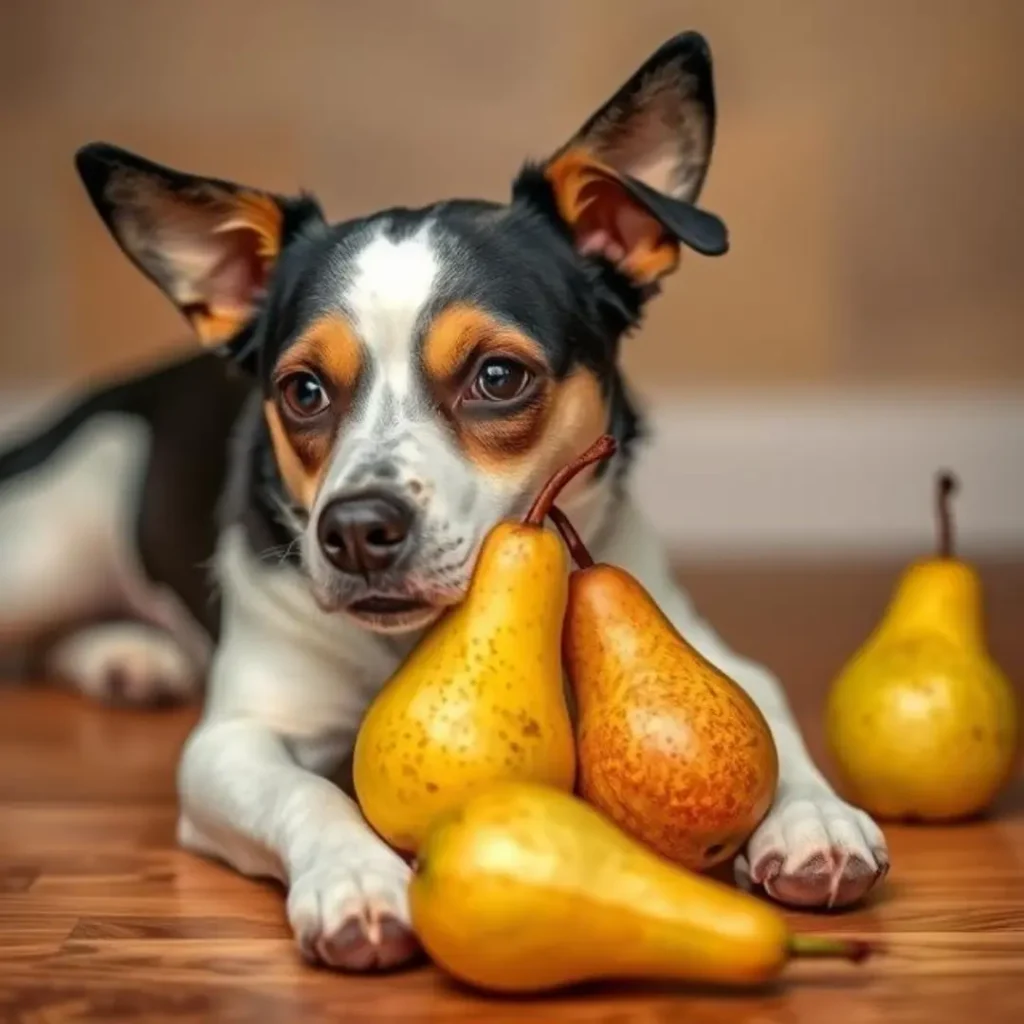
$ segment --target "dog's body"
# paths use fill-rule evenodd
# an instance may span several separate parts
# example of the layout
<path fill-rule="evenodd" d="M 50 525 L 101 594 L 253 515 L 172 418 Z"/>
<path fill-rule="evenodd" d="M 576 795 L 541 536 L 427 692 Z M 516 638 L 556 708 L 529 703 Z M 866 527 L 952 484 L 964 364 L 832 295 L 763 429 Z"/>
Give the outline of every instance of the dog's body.
<path fill-rule="evenodd" d="M 838 800 L 809 758 L 776 679 L 733 652 L 701 621 L 668 572 L 668 560 L 628 494 L 629 455 L 639 424 L 617 370 L 617 347 L 685 246 L 713 255 L 726 249 L 721 222 L 693 206 L 710 158 L 715 120 L 709 56 L 701 38 L 688 34 L 666 44 L 550 161 L 519 176 L 510 205 L 459 201 L 330 226 L 310 198 L 287 200 L 214 180 L 188 177 L 107 146 L 86 147 L 78 169 L 101 215 L 131 259 L 174 300 L 217 355 L 202 355 L 96 394 L 49 429 L 0 459 L 0 647 L 41 651 L 43 669 L 100 696 L 141 700 L 188 694 L 209 676 L 205 712 L 182 757 L 180 841 L 245 873 L 279 878 L 288 888 L 289 915 L 302 949 L 312 958 L 351 969 L 398 963 L 414 952 L 404 895 L 408 866 L 380 842 L 339 785 L 364 708 L 428 625 L 464 594 L 481 539 L 498 519 L 521 514 L 547 476 L 607 430 L 618 439 L 621 455 L 568 490 L 561 504 L 598 557 L 635 573 L 684 635 L 750 692 L 772 726 L 780 756 L 780 787 L 773 809 L 754 835 L 739 869 L 777 898 L 804 905 L 845 903 L 860 897 L 887 868 L 884 839 L 868 817 Z M 215 573 L 219 604 L 207 584 Z"/>

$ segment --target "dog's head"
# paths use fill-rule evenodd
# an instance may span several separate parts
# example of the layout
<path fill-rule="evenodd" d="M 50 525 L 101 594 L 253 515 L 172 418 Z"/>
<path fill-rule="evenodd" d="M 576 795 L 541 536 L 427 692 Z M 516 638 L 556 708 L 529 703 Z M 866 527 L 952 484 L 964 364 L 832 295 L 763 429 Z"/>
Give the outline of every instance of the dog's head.
<path fill-rule="evenodd" d="M 644 303 L 677 265 L 684 246 L 709 255 L 726 251 L 722 222 L 694 206 L 710 161 L 715 121 L 710 55 L 702 37 L 687 33 L 666 43 L 548 160 L 526 167 L 515 181 L 510 202 L 447 201 L 419 210 L 395 209 L 332 225 L 310 197 L 286 198 L 219 180 L 182 174 L 105 144 L 87 146 L 78 153 L 77 167 L 98 211 L 127 255 L 177 304 L 202 340 L 255 374 L 263 390 L 265 426 L 281 502 L 314 593 L 323 608 L 345 610 L 378 631 L 419 628 L 464 594 L 480 542 L 497 520 L 520 513 L 554 469 L 577 455 L 606 430 L 628 443 L 635 422 L 616 367 L 620 338 L 639 322 Z M 584 523 L 596 515 L 614 471 L 591 473 L 566 500 Z"/>

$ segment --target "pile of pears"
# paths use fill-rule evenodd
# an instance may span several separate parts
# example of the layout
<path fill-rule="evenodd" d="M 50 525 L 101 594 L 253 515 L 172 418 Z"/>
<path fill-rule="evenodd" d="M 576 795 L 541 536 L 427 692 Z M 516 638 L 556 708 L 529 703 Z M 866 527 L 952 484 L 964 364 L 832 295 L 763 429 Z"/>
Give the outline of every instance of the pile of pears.
<path fill-rule="evenodd" d="M 670 978 L 753 985 L 775 977 L 793 955 L 861 958 L 867 950 L 862 943 L 790 934 L 782 914 L 756 898 L 696 873 L 733 856 L 767 812 L 777 787 L 778 757 L 768 724 L 744 691 L 688 644 L 637 580 L 618 566 L 595 564 L 555 499 L 572 478 L 615 452 L 615 441 L 606 435 L 551 478 L 522 522 L 500 522 L 485 538 L 465 600 L 427 632 L 369 707 L 357 737 L 353 767 L 355 791 L 366 819 L 391 846 L 415 859 L 409 895 L 413 926 L 426 950 L 438 964 L 465 982 L 497 992 L 541 991 L 585 980 L 616 977 Z M 567 696 L 578 706 L 576 729 L 569 714 Z"/>

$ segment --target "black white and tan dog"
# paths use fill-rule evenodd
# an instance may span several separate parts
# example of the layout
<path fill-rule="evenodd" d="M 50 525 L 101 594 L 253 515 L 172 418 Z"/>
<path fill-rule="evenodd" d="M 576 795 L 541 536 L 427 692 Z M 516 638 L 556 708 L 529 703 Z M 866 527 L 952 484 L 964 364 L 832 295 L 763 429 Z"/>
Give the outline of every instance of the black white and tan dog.
<path fill-rule="evenodd" d="M 251 875 L 274 877 L 288 888 L 288 914 L 301 949 L 309 958 L 350 970 L 392 966 L 415 954 L 404 893 L 408 866 L 376 837 L 336 779 L 345 766 L 364 709 L 424 629 L 465 593 L 483 536 L 499 519 L 522 514 L 546 478 L 607 430 L 620 442 L 616 458 L 582 478 L 561 501 L 594 552 L 636 574 L 687 638 L 747 689 L 766 715 L 778 745 L 782 775 L 774 806 L 749 843 L 738 871 L 774 898 L 797 905 L 841 905 L 859 899 L 887 870 L 884 836 L 863 812 L 840 801 L 809 757 L 778 683 L 768 671 L 731 651 L 696 612 L 671 575 L 667 556 L 630 495 L 629 458 L 642 431 L 617 365 L 620 349 L 685 249 L 714 256 L 728 248 L 723 222 L 695 205 L 709 165 L 716 125 L 710 53 L 702 37 L 689 32 L 667 42 L 551 158 L 520 170 L 507 203 L 451 199 L 420 209 L 394 208 L 333 225 L 308 194 L 287 198 L 219 180 L 183 174 L 106 144 L 85 146 L 76 167 L 100 216 L 125 253 L 180 309 L 208 351 L 85 396 L 53 424 L 0 457 L 0 643 L 8 654 L 35 656 L 28 670 L 57 676 L 99 698 L 144 703 L 206 690 L 204 712 L 180 763 L 180 843 Z"/>

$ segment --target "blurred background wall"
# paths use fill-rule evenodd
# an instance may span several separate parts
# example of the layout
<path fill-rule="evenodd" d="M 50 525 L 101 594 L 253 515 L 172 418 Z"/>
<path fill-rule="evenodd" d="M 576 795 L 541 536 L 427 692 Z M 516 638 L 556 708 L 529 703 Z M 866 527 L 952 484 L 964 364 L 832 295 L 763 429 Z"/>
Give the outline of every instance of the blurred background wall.
<path fill-rule="evenodd" d="M 170 305 L 119 254 L 86 202 L 72 170 L 72 151 L 85 140 L 108 139 L 172 165 L 281 190 L 310 187 L 336 217 L 459 194 L 502 199 L 520 162 L 556 147 L 666 37 L 685 28 L 701 29 L 713 45 L 719 103 L 718 142 L 703 201 L 730 225 L 733 250 L 720 261 L 689 256 L 626 354 L 627 366 L 660 431 L 640 478 L 660 524 L 674 539 L 711 551 L 907 546 L 927 539 L 930 475 L 939 461 L 952 462 L 965 479 L 964 525 L 976 545 L 1001 550 L 1024 545 L 1024 77 L 1024 3 L 1017 0 L 518 0 L 514 3 L 430 0 L 0 0 L 0 394 L 8 400 L 134 367 L 190 342 Z"/>

